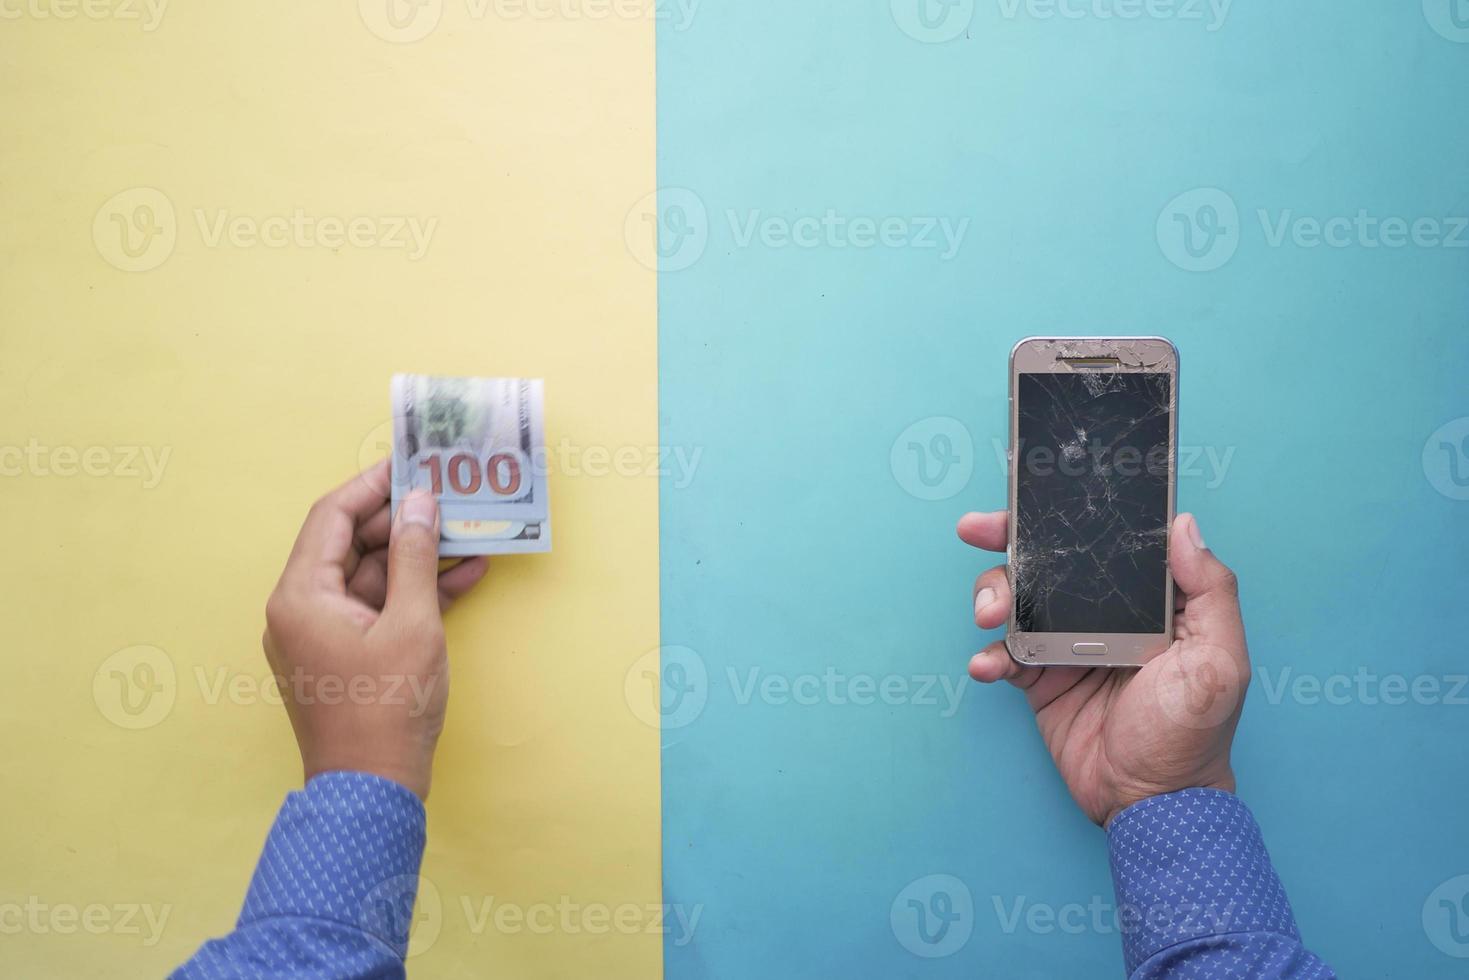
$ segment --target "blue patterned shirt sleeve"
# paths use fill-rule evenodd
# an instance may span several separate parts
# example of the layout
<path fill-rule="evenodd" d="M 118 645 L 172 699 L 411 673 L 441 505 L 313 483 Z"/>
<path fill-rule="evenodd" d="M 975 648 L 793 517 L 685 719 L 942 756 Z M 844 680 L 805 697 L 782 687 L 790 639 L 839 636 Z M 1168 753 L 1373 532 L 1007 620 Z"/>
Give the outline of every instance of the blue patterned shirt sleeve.
<path fill-rule="evenodd" d="M 1304 948 L 1287 897 L 1269 859 L 1259 828 L 1247 807 L 1232 793 L 1207 789 L 1192 789 L 1143 800 L 1120 813 L 1108 828 L 1111 864 L 1121 922 L 1126 966 L 1130 980 L 1213 980 L 1225 978 L 1263 978 L 1267 980 L 1327 980 L 1336 976 L 1330 967 Z"/>
<path fill-rule="evenodd" d="M 313 777 L 304 790 L 289 794 L 267 839 L 234 933 L 208 942 L 172 975 L 177 980 L 205 980 L 267 977 L 296 979 L 401 978 L 425 838 L 425 813 L 421 801 L 405 787 L 380 777 L 354 772 L 333 772 Z"/>

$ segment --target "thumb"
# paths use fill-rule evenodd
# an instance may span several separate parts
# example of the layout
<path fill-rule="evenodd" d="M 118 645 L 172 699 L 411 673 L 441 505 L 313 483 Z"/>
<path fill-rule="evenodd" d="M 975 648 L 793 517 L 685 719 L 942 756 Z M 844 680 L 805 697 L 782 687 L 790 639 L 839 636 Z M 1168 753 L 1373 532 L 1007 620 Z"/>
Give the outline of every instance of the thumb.
<path fill-rule="evenodd" d="M 1176 584 L 1186 599 L 1190 623 L 1198 624 L 1203 639 L 1241 654 L 1244 650 L 1244 631 L 1238 599 L 1238 581 L 1234 573 L 1206 547 L 1196 518 L 1189 513 L 1177 517 L 1171 530 L 1169 552 L 1169 565 Z"/>
<path fill-rule="evenodd" d="M 387 593 L 384 609 L 384 617 L 413 621 L 439 617 L 438 571 L 439 513 L 436 499 L 425 490 L 414 490 L 402 501 L 391 529 L 388 559 Z"/>

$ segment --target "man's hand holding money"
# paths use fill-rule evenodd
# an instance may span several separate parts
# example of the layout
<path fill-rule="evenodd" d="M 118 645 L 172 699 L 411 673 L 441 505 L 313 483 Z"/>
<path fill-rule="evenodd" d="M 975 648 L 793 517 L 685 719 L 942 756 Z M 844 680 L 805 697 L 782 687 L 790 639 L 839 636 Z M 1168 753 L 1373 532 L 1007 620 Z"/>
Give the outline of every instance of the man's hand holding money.
<path fill-rule="evenodd" d="M 389 509 L 389 466 L 385 460 L 313 504 L 279 581 L 266 606 L 265 651 L 278 683 L 298 742 L 307 780 L 322 772 L 345 770 L 373 773 L 401 783 L 423 799 L 428 795 L 434 751 L 444 722 L 449 680 L 441 612 L 485 575 L 487 559 L 470 558 L 441 572 L 439 566 L 440 511 L 433 495 L 419 490 L 404 497 L 394 514 Z"/>

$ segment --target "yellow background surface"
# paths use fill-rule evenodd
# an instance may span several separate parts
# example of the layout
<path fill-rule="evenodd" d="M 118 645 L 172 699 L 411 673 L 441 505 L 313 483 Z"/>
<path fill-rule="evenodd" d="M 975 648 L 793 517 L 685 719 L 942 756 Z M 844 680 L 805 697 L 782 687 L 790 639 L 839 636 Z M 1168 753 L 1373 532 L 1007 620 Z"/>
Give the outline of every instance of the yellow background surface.
<path fill-rule="evenodd" d="M 555 553 L 494 560 L 487 581 L 448 617 L 453 687 L 429 808 L 429 847 L 409 975 L 429 977 L 652 977 L 661 974 L 661 940 L 647 906 L 659 903 L 658 735 L 624 693 L 630 669 L 657 647 L 656 281 L 627 242 L 639 202 L 654 189 L 654 24 L 646 9 L 573 4 L 548 19 L 525 7 L 446 0 L 398 8 L 429 19 L 392 24 L 372 1 L 176 3 L 151 27 L 146 3 L 27 1 L 0 21 L 0 479 L 6 679 L 0 689 L 5 827 L 0 844 L 0 976 L 15 977 L 159 976 L 232 925 L 269 824 L 285 793 L 299 785 L 299 763 L 284 713 L 270 698 L 259 641 L 264 603 L 310 501 L 385 451 L 392 372 L 545 377 Z M 495 911 L 561 908 L 549 933 Z M 410 217 L 429 235 L 421 250 L 403 228 Z M 312 231 L 266 221 L 300 214 Z"/>

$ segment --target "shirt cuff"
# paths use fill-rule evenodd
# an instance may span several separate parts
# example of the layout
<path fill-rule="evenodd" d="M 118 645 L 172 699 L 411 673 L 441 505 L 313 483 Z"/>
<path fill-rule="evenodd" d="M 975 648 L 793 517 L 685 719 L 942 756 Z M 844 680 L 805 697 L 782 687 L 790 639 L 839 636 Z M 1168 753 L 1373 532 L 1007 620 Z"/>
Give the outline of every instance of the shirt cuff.
<path fill-rule="evenodd" d="M 304 790 L 288 794 L 269 835 L 238 922 L 239 928 L 275 917 L 303 917 L 330 921 L 363 931 L 393 949 L 400 959 L 405 956 L 425 841 L 426 817 L 422 801 L 406 787 L 381 777 L 357 772 L 330 772 L 311 778 Z"/>
<path fill-rule="evenodd" d="M 1242 932 L 1266 932 L 1300 940 L 1288 899 L 1272 866 L 1258 826 L 1247 807 L 1234 794 L 1212 789 L 1192 789 L 1150 798 L 1123 810 L 1108 828 L 1111 867 L 1117 897 L 1127 972 L 1131 973 L 1152 956 L 1178 943 Z"/>

